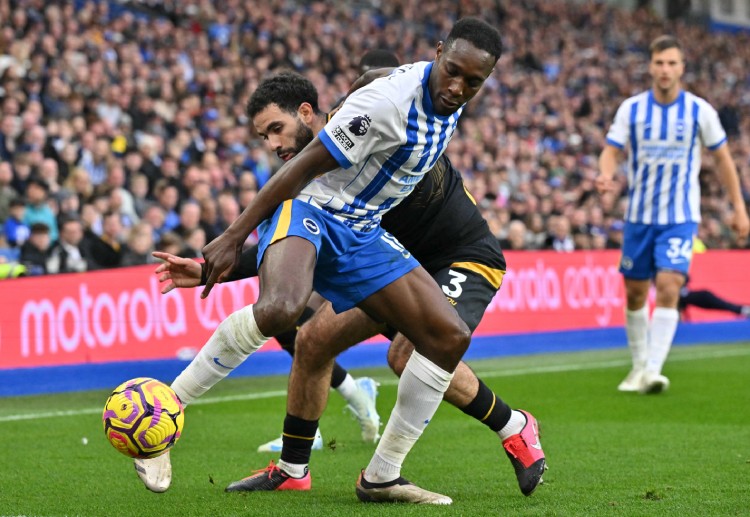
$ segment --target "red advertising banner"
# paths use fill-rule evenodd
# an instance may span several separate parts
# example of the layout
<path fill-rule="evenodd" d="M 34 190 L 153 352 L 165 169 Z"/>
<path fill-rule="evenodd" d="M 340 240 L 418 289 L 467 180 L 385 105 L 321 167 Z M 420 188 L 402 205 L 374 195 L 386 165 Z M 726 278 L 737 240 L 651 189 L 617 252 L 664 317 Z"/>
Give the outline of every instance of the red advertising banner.
<path fill-rule="evenodd" d="M 206 300 L 200 300 L 200 289 L 175 290 L 166 295 L 160 294 L 160 285 L 154 273 L 155 265 L 78 274 L 25 278 L 0 282 L 0 368 L 7 368 L 148 359 L 174 358 L 181 355 L 189 357 L 205 342 L 219 323 L 231 313 L 257 299 L 258 287 L 256 278 L 218 285 Z"/>
<path fill-rule="evenodd" d="M 153 273 L 155 265 L 87 273 L 4 280 L 0 282 L 0 369 L 131 360 L 189 357 L 206 341 L 220 321 L 232 312 L 256 300 L 258 291 L 257 278 L 217 286 L 206 300 L 200 300 L 200 289 L 178 290 L 161 296 L 159 283 Z M 523 252 L 507 253 L 509 268 L 500 291 L 489 307 L 476 333 L 487 335 L 619 326 L 623 324 L 624 290 L 621 275 L 617 272 L 618 251 L 589 253 Z M 690 284 L 693 289 L 709 288 L 724 298 L 740 303 L 750 303 L 750 274 L 746 271 L 750 260 L 750 251 L 712 251 L 694 258 Z M 706 321 L 732 318 L 731 314 L 690 309 L 690 321 Z"/>

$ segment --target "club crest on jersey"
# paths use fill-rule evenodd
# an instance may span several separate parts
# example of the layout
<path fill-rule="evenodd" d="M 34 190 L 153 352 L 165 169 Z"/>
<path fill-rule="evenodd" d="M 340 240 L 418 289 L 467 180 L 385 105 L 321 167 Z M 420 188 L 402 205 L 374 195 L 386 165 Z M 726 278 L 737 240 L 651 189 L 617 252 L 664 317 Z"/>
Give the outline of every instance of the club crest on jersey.
<path fill-rule="evenodd" d="M 334 138 L 345 150 L 349 150 L 353 148 L 354 142 L 349 138 L 345 132 L 340 126 L 336 126 L 331 132 Z"/>
<path fill-rule="evenodd" d="M 353 135 L 358 136 L 364 136 L 367 132 L 370 126 L 371 122 L 371 118 L 365 114 L 354 118 L 350 121 L 348 126 L 349 130 Z"/>
<path fill-rule="evenodd" d="M 678 140 L 682 140 L 684 138 L 685 134 L 686 127 L 684 121 L 679 119 L 675 125 L 676 137 Z"/>
<path fill-rule="evenodd" d="M 316 222 L 309 218 L 304 218 L 303 220 L 303 224 L 306 229 L 311 233 L 315 235 L 319 235 L 320 231 L 319 227 Z"/>

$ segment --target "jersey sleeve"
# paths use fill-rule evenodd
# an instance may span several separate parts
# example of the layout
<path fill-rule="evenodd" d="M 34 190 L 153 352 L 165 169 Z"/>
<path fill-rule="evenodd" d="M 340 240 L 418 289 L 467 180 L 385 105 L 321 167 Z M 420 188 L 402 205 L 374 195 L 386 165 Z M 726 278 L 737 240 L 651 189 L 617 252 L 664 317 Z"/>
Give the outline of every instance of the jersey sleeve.
<path fill-rule="evenodd" d="M 611 145 L 620 149 L 623 149 L 627 143 L 630 136 L 630 127 L 628 113 L 627 102 L 621 104 L 616 113 L 615 118 L 606 136 L 606 142 Z"/>
<path fill-rule="evenodd" d="M 725 131 L 720 121 L 717 111 L 707 102 L 702 102 L 699 113 L 699 124 L 700 136 L 703 143 L 709 150 L 715 150 L 721 146 L 727 139 Z"/>
<path fill-rule="evenodd" d="M 405 119 L 393 102 L 376 89 L 369 87 L 354 92 L 344 103 L 322 130 L 319 137 L 323 144 L 334 157 L 342 168 L 349 168 L 352 164 L 364 162 L 371 154 L 398 146 L 405 141 Z"/>

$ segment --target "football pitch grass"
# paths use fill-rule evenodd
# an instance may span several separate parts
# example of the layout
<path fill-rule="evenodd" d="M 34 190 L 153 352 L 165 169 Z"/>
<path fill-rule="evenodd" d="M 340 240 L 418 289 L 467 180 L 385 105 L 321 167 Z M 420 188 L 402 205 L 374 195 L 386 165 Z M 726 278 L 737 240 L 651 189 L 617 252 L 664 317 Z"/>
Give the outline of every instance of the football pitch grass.
<path fill-rule="evenodd" d="M 616 515 L 621 516 L 750 515 L 750 344 L 674 347 L 665 371 L 672 383 L 669 391 L 656 397 L 617 393 L 616 386 L 628 369 L 627 353 L 624 349 L 473 361 L 472 368 L 499 394 L 514 406 L 530 410 L 537 417 L 549 469 L 534 496 L 523 498 L 497 435 L 445 403 L 406 461 L 402 475 L 426 488 L 452 496 L 453 507 L 361 504 L 355 497 L 354 486 L 359 470 L 368 464 L 374 447 L 360 441 L 358 423 L 343 412 L 344 401 L 333 391 L 320 426 L 327 447 L 312 456 L 313 491 L 305 493 L 293 492 L 241 494 L 223 492 L 227 484 L 265 466 L 278 455 L 256 453 L 257 446 L 279 435 L 285 412 L 286 376 L 227 379 L 187 410 L 184 434 L 172 452 L 174 475 L 172 488 L 164 494 L 149 493 L 136 477 L 131 460 L 117 453 L 107 442 L 102 431 L 101 414 L 107 390 L 0 399 L 0 444 L 4 450 L 0 478 L 0 515 L 160 516 L 279 515 L 293 516 L 416 515 Z M 370 375 L 381 383 L 378 407 L 385 422 L 396 397 L 396 378 L 385 369 L 353 370 L 355 376 Z"/>

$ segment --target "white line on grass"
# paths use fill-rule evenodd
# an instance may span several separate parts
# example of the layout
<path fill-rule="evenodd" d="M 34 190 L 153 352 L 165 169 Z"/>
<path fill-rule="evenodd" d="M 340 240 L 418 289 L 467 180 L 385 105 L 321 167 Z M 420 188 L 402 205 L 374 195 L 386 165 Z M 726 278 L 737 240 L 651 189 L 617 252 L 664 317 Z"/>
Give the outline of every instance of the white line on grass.
<path fill-rule="evenodd" d="M 483 378 L 494 378 L 543 373 L 593 370 L 620 367 L 630 365 L 630 360 L 615 360 L 566 364 L 562 364 L 489 371 L 477 371 L 477 374 Z M 0 416 L 0 423 L 29 420 L 97 414 L 102 412 L 102 408 L 86 408 L 75 410 L 40 412 Z M 263 399 L 286 396 L 286 390 L 276 390 L 238 395 L 215 397 L 208 397 L 195 401 L 191 405 L 200 405 Z M 744 349 L 717 351 L 705 351 L 694 353 L 685 352 L 671 356 L 670 362 L 692 361 L 705 359 L 743 356 L 750 355 L 750 348 Z M 397 385 L 398 379 L 381 380 L 381 385 Z"/>

